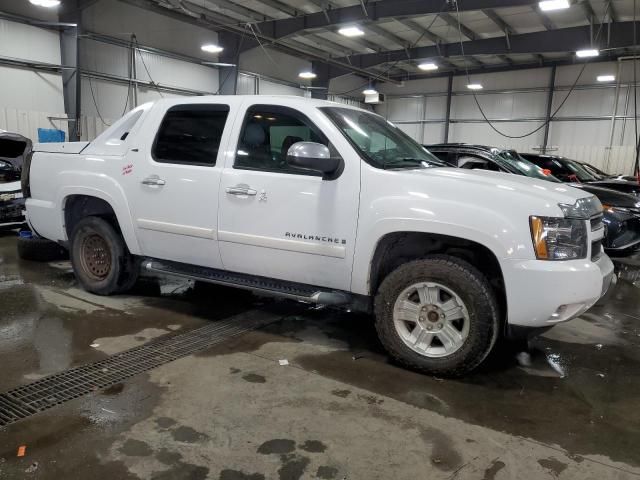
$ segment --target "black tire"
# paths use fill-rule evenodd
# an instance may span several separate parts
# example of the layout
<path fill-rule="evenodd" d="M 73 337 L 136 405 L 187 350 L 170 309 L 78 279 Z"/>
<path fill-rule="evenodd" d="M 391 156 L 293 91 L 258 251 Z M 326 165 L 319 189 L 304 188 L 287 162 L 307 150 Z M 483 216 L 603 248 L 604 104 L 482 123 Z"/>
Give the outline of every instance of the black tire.
<path fill-rule="evenodd" d="M 389 274 L 381 284 L 375 298 L 375 325 L 381 342 L 394 359 L 407 367 L 437 376 L 456 377 L 469 373 L 481 364 L 493 349 L 500 332 L 500 321 L 498 305 L 488 280 L 475 268 L 468 263 L 455 257 L 443 255 L 436 255 L 405 263 Z M 465 304 L 469 318 L 469 329 L 468 334 L 462 345 L 457 351 L 442 357 L 428 357 L 417 352 L 407 346 L 394 326 L 393 313 L 396 300 L 404 290 L 417 283 L 429 281 L 436 282 L 456 293 Z"/>
<path fill-rule="evenodd" d="M 17 252 L 20 259 L 41 262 L 48 262 L 52 261 L 65 260 L 69 258 L 68 251 L 63 247 L 57 243 L 44 238 L 34 237 L 28 238 L 18 237 L 17 244 Z"/>
<path fill-rule="evenodd" d="M 124 292 L 130 289 L 134 285 L 139 273 L 138 263 L 129 252 L 121 235 L 110 223 L 100 217 L 90 216 L 80 220 L 73 230 L 71 237 L 71 244 L 70 255 L 75 275 L 82 287 L 89 292 L 99 295 L 110 295 Z"/>

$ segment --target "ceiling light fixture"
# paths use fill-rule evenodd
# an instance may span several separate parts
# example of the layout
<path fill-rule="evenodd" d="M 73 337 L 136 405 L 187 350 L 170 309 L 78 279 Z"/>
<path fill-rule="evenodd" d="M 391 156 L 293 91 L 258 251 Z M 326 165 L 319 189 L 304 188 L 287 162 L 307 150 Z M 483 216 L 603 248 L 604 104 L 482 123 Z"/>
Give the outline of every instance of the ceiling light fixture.
<path fill-rule="evenodd" d="M 540 1 L 538 5 L 539 5 L 540 10 L 545 11 L 551 11 L 555 10 L 566 9 L 570 7 L 570 4 L 568 0 L 547 0 L 543 1 Z"/>
<path fill-rule="evenodd" d="M 596 49 L 586 49 L 582 50 L 576 51 L 576 56 L 580 58 L 596 57 L 599 55 L 599 51 Z"/>
<path fill-rule="evenodd" d="M 37 6 L 49 8 L 55 7 L 59 5 L 61 3 L 60 0 L 30 0 L 30 3 Z"/>
<path fill-rule="evenodd" d="M 597 81 L 600 82 L 608 82 L 615 81 L 615 76 L 613 75 L 608 74 L 606 75 L 601 75 L 597 76 Z"/>
<path fill-rule="evenodd" d="M 204 51 L 208 53 L 219 53 L 223 51 L 223 47 L 213 44 L 206 44 L 201 46 L 202 51 Z"/>
<path fill-rule="evenodd" d="M 418 69 L 425 71 L 434 71 L 438 69 L 440 67 L 434 63 L 430 62 L 426 62 L 418 65 Z"/>
<path fill-rule="evenodd" d="M 373 88 L 370 87 L 366 89 L 362 92 L 365 95 L 374 95 L 378 94 L 378 91 Z"/>
<path fill-rule="evenodd" d="M 313 79 L 317 77 L 318 76 L 314 73 L 310 71 L 302 71 L 304 72 L 300 72 L 298 76 L 301 78 L 306 79 Z"/>
<path fill-rule="evenodd" d="M 477 83 L 472 83 L 467 85 L 467 88 L 471 90 L 479 90 L 483 89 L 483 86 L 481 84 Z"/>
<path fill-rule="evenodd" d="M 349 37 L 362 36 L 365 32 L 358 27 L 356 26 L 351 26 L 347 27 L 339 28 L 338 33 L 340 34 Z"/>

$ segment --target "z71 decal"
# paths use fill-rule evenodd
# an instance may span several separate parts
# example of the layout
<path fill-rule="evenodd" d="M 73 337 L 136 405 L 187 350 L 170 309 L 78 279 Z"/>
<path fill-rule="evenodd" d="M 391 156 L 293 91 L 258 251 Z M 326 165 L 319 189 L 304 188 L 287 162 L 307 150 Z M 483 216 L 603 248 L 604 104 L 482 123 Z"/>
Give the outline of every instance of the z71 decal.
<path fill-rule="evenodd" d="M 132 173 L 133 168 L 133 164 L 129 164 L 122 167 L 122 175 L 127 175 L 131 173 Z"/>

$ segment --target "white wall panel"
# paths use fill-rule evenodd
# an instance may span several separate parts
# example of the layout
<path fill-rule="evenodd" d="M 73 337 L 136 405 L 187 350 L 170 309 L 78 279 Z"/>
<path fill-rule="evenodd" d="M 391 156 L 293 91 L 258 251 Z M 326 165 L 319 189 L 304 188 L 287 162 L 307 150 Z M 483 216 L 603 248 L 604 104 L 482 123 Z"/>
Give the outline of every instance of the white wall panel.
<path fill-rule="evenodd" d="M 154 82 L 164 85 L 177 86 L 183 88 L 212 93 L 218 92 L 218 70 L 205 66 L 161 56 L 145 52 L 138 52 L 136 59 L 137 78 L 143 80 L 151 80 L 150 74 Z M 145 64 L 149 72 L 146 71 Z"/>
<path fill-rule="evenodd" d="M 525 93 L 489 94 L 480 94 L 476 95 L 477 101 L 480 106 L 487 117 L 491 119 L 500 119 L 545 117 L 547 93 L 543 92 L 527 92 Z M 473 95 L 457 95 L 452 98 L 451 118 L 456 119 L 482 119 L 482 114 L 477 105 Z"/>
<path fill-rule="evenodd" d="M 57 112 L 64 111 L 64 105 L 62 93 L 62 81 L 60 75 L 10 67 L 0 66 L 0 107 L 8 107 L 27 110 Z"/>
<path fill-rule="evenodd" d="M 422 140 L 421 144 L 427 144 L 442 143 L 444 136 L 444 126 L 443 122 L 438 124 L 423 124 Z"/>
<path fill-rule="evenodd" d="M 65 116 L 64 111 L 52 112 L 44 112 L 0 107 L 0 129 L 20 134 L 32 139 L 33 141 L 37 141 L 37 132 L 38 128 L 46 128 L 63 130 L 68 135 L 67 121 L 52 120 L 47 117 L 58 117 Z"/>
<path fill-rule="evenodd" d="M 501 136 L 485 123 L 453 123 L 450 125 L 449 142 L 458 142 L 475 143 L 506 148 L 511 148 L 528 151 L 542 142 L 543 135 L 542 130 L 533 135 L 522 139 L 513 139 Z M 538 122 L 500 122 L 494 124 L 497 129 L 509 135 L 517 136 L 530 131 L 541 124 Z"/>
<path fill-rule="evenodd" d="M 97 33 L 101 33 L 119 38 L 128 41 L 131 34 L 135 34 L 140 45 L 151 45 L 158 48 L 174 52 L 197 57 L 202 57 L 201 45 L 208 43 L 216 44 L 218 40 L 217 33 L 209 29 L 173 19 L 167 16 L 143 9 L 115 0 L 99 0 L 83 10 L 83 23 L 86 30 Z M 211 55 L 209 59 L 216 62 L 217 55 Z"/>
<path fill-rule="evenodd" d="M 304 90 L 286 85 L 284 85 L 269 81 L 261 79 L 259 81 L 259 95 L 289 95 L 304 96 Z"/>
<path fill-rule="evenodd" d="M 241 53 L 239 65 L 241 70 L 249 72 L 259 73 L 263 75 L 292 82 L 300 82 L 298 75 L 303 70 L 311 70 L 311 62 L 267 48 L 263 49 L 259 47 Z"/>
<path fill-rule="evenodd" d="M 238 76 L 237 87 L 237 94 L 252 95 L 257 93 L 257 80 L 255 76 L 240 73 Z M 220 81 L 224 81 L 224 74 L 222 80 Z"/>
<path fill-rule="evenodd" d="M 60 51 L 59 36 L 58 32 L 4 20 L 0 20 L 0 55 L 3 56 L 37 61 L 56 64 L 60 64 Z"/>

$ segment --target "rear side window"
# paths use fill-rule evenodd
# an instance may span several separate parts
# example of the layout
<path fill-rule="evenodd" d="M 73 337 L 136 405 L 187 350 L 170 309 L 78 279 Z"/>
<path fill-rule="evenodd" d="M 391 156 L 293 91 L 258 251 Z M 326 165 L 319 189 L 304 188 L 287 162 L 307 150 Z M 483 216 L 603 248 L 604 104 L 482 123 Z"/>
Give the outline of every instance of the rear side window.
<path fill-rule="evenodd" d="M 195 104 L 193 105 L 180 105 L 170 108 L 163 119 L 157 134 L 152 150 L 152 157 L 156 162 L 195 165 L 214 166 L 216 161 L 224 128 L 229 112 L 229 105 L 211 105 Z"/>

